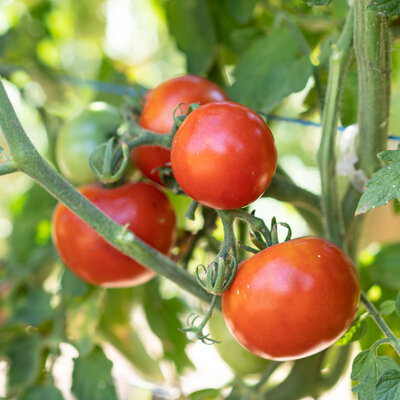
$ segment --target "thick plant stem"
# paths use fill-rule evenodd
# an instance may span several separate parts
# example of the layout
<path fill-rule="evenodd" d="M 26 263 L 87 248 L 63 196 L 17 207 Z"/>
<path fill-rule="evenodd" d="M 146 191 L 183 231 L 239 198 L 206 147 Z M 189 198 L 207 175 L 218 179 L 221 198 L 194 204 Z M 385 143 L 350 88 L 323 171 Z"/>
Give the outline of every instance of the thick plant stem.
<path fill-rule="evenodd" d="M 389 117 L 391 64 L 391 44 L 387 18 L 373 11 L 367 9 L 368 2 L 364 0 L 354 0 L 355 13 L 354 40 L 355 54 L 357 59 L 359 79 L 359 105 L 358 110 L 359 140 L 357 152 L 359 160 L 359 166 L 369 178 L 381 166 L 376 154 L 386 148 L 388 123 Z"/>
<path fill-rule="evenodd" d="M 210 302 L 212 297 L 199 287 L 192 276 L 185 270 L 176 265 L 173 261 L 150 247 L 138 238 L 125 227 L 120 226 L 109 218 L 91 203 L 53 169 L 39 154 L 25 133 L 9 100 L 2 82 L 0 80 L 0 125 L 8 143 L 12 159 L 17 168 L 28 175 L 57 199 L 62 202 L 83 220 L 92 227 L 113 246 L 132 258 L 149 268 L 173 281 L 179 286 L 201 299 Z"/>
<path fill-rule="evenodd" d="M 358 168 L 364 171 L 365 175 L 369 177 L 382 166 L 376 156 L 381 151 L 386 149 L 390 103 L 391 57 L 391 48 L 392 44 L 388 26 L 387 17 L 367 9 L 368 2 L 363 0 L 354 0 L 354 46 L 358 69 L 358 127 L 359 131 L 357 152 L 358 160 Z M 350 183 L 345 199 L 351 199 L 351 201 L 344 201 L 343 206 L 346 226 L 350 226 L 354 218 L 354 215 L 361 193 Z"/>
<path fill-rule="evenodd" d="M 323 115 L 322 120 L 322 136 L 318 154 L 318 163 L 320 171 L 322 194 L 321 199 L 323 212 L 325 216 L 325 225 L 326 237 L 341 247 L 343 246 L 343 228 L 341 212 L 337 193 L 335 148 L 337 129 L 339 106 L 345 74 L 347 70 L 352 41 L 354 17 L 353 11 L 351 10 L 347 19 L 343 30 L 337 45 L 332 48 L 332 54 L 330 60 L 330 67 Z"/>
<path fill-rule="evenodd" d="M 19 171 L 18 170 L 18 168 L 10 161 L 6 161 L 8 162 L 0 163 L 0 176 L 3 175 L 4 175 Z"/>
<path fill-rule="evenodd" d="M 361 294 L 361 300 L 363 304 L 375 321 L 378 326 L 387 338 L 391 340 L 391 344 L 400 357 L 400 343 L 399 339 L 395 336 L 374 305 L 363 291 Z"/>
<path fill-rule="evenodd" d="M 280 201 L 288 202 L 289 203 L 296 208 L 299 213 L 305 220 L 315 234 L 322 235 L 323 233 L 322 217 L 319 197 L 303 188 L 299 187 L 286 176 L 280 172 L 279 167 L 270 185 L 262 197 L 270 197 Z"/>

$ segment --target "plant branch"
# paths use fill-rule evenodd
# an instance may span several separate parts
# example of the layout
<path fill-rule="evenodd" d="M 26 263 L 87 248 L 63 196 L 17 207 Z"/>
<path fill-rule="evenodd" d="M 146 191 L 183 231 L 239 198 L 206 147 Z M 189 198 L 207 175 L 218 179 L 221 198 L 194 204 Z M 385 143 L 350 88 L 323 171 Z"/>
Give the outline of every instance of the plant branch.
<path fill-rule="evenodd" d="M 305 220 L 314 232 L 321 235 L 323 233 L 322 216 L 319 196 L 312 193 L 307 190 L 296 185 L 278 165 L 277 171 L 270 185 L 262 197 L 270 197 L 280 201 L 288 202 L 296 208 L 299 213 Z"/>
<path fill-rule="evenodd" d="M 322 136 L 318 154 L 318 163 L 320 171 L 322 195 L 321 197 L 322 207 L 325 217 L 325 222 L 326 236 L 333 242 L 342 247 L 343 243 L 343 231 L 341 211 L 339 205 L 337 190 L 336 173 L 336 160 L 335 151 L 339 106 L 345 74 L 347 70 L 353 35 L 353 31 L 354 15 L 352 9 L 349 14 L 337 45 L 333 46 L 330 61 L 330 65 L 327 90 L 326 92 L 325 105 L 322 120 Z"/>
<path fill-rule="evenodd" d="M 199 287 L 192 276 L 185 270 L 181 268 L 167 257 L 153 249 L 138 238 L 130 231 L 114 222 L 90 202 L 52 168 L 39 154 L 25 133 L 9 100 L 3 84 L 0 79 L 0 124 L 9 146 L 11 156 L 17 168 L 28 175 L 52 195 L 64 204 L 83 220 L 96 230 L 99 234 L 113 246 L 125 254 L 158 273 L 173 281 L 178 285 L 204 301 L 211 302 L 211 297 Z"/>
<path fill-rule="evenodd" d="M 361 300 L 363 304 L 369 313 L 373 318 L 378 326 L 387 338 L 390 339 L 390 342 L 400 357 L 400 344 L 399 340 L 393 333 L 374 305 L 363 291 L 361 294 Z"/>
<path fill-rule="evenodd" d="M 14 164 L 14 163 L 10 161 L 5 161 L 7 162 L 0 163 L 0 176 L 16 172 L 18 171 L 18 169 Z"/>

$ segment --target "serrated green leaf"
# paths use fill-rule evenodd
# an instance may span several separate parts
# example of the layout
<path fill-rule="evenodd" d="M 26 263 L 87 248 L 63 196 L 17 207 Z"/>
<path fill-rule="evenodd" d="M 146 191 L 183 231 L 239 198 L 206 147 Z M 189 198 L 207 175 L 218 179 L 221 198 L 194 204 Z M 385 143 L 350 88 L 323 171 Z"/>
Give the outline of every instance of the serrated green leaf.
<path fill-rule="evenodd" d="M 216 40 L 212 21 L 207 2 L 203 0 L 171 0 L 166 3 L 166 12 L 169 28 L 176 41 L 179 50 L 185 53 L 187 60 L 187 69 L 189 73 L 200 74 L 207 72 L 213 63 L 215 56 L 215 50 Z"/>
<path fill-rule="evenodd" d="M 117 400 L 117 395 L 113 379 L 111 374 L 112 366 L 112 362 L 107 358 L 102 349 L 97 345 L 90 354 L 84 356 L 80 356 L 74 360 L 74 366 L 72 378 L 72 392 L 78 400 Z"/>
<path fill-rule="evenodd" d="M 215 389 L 211 388 L 209 389 L 205 389 L 194 392 L 189 395 L 189 399 L 192 400 L 209 400 L 220 399 L 221 389 Z"/>
<path fill-rule="evenodd" d="M 380 311 L 383 315 L 389 315 L 395 312 L 395 301 L 393 300 L 387 300 L 382 303 L 381 303 L 379 307 Z"/>
<path fill-rule="evenodd" d="M 336 344 L 342 346 L 352 342 L 357 341 L 360 339 L 366 334 L 367 330 L 367 325 L 365 320 L 363 319 L 358 319 L 353 322 L 353 323 L 343 336 L 336 342 Z"/>
<path fill-rule="evenodd" d="M 307 5 L 312 6 L 324 6 L 328 5 L 333 1 L 331 0 L 304 0 Z"/>
<path fill-rule="evenodd" d="M 396 369 L 392 369 L 383 373 L 376 385 L 376 390 L 375 392 L 376 400 L 400 400 L 400 370 Z"/>
<path fill-rule="evenodd" d="M 286 29 L 282 28 L 272 32 L 267 36 L 255 41 L 241 57 L 233 73 L 235 81 L 228 91 L 233 100 L 239 102 L 259 111 L 268 112 L 283 99 L 292 93 L 302 90 L 305 86 L 312 72 L 312 65 L 307 57 L 303 56 L 298 43 Z"/>
<path fill-rule="evenodd" d="M 54 386 L 42 386 L 36 385 L 31 387 L 30 387 L 25 391 L 20 400 L 65 400 L 60 390 Z"/>
<path fill-rule="evenodd" d="M 359 381 L 359 384 L 353 387 L 351 391 L 358 393 L 359 400 L 375 400 L 375 386 L 382 375 L 387 371 L 397 369 L 400 371 L 400 368 L 392 358 L 385 356 L 377 356 L 375 350 L 367 350 L 358 354 L 354 360 L 353 363 L 351 375 L 351 379 L 354 380 Z"/>
<path fill-rule="evenodd" d="M 400 150 L 386 150 L 378 154 L 378 158 L 384 161 L 390 162 L 391 163 L 375 173 L 366 184 L 367 189 L 366 190 L 361 197 L 356 211 L 356 215 L 364 213 L 372 209 L 386 204 L 390 201 L 400 197 Z"/>
<path fill-rule="evenodd" d="M 400 317 L 400 291 L 399 293 L 396 300 L 395 305 L 395 310 L 398 316 Z"/>
<path fill-rule="evenodd" d="M 8 386 L 11 388 L 23 385 L 30 385 L 36 378 L 40 369 L 40 338 L 36 335 L 29 335 L 16 338 L 11 342 L 6 350 L 6 354 L 9 360 L 8 379 Z"/>
<path fill-rule="evenodd" d="M 388 16 L 400 15 L 400 1 L 398 0 L 372 0 L 368 2 L 368 8 L 377 12 L 382 13 Z"/>
<path fill-rule="evenodd" d="M 232 16 L 239 22 L 243 23 L 247 22 L 251 19 L 253 12 L 258 0 L 225 0 L 227 8 Z"/>
<path fill-rule="evenodd" d="M 35 287 L 30 289 L 26 295 L 19 299 L 16 306 L 15 315 L 11 318 L 11 322 L 17 321 L 27 323 L 25 324 L 37 326 L 51 318 L 53 314 L 53 310 L 50 304 L 51 294 L 44 290 L 45 289 Z"/>
<path fill-rule="evenodd" d="M 179 376 L 186 367 L 192 367 L 192 363 L 186 354 L 185 350 L 188 340 L 184 334 L 180 330 L 183 326 L 177 315 L 182 315 L 188 311 L 186 305 L 180 298 L 176 297 L 165 299 L 160 295 L 159 286 L 159 281 L 154 279 L 146 285 L 146 290 L 143 303 L 145 314 L 150 327 L 163 344 L 164 356 L 168 359 L 174 362 Z"/>

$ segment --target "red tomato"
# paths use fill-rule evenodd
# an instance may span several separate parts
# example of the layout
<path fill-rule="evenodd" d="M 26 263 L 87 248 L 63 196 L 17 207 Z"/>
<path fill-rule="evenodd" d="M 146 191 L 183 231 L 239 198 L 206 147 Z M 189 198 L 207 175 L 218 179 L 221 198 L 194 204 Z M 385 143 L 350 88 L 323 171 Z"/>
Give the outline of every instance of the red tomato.
<path fill-rule="evenodd" d="M 311 237 L 296 239 L 270 247 L 253 256 L 242 263 L 232 284 L 222 296 L 223 315 L 232 334 L 243 347 L 261 357 L 276 360 L 291 360 L 306 357 L 323 350 L 335 342 L 351 325 L 358 307 L 360 295 L 360 286 L 358 274 L 350 258 L 338 247 L 327 240 Z"/>
<path fill-rule="evenodd" d="M 187 108 L 190 104 L 195 103 L 205 104 L 211 102 L 227 100 L 228 98 L 224 91 L 215 84 L 205 78 L 189 75 L 187 75 L 166 81 L 154 89 L 148 92 L 140 119 L 140 125 L 144 128 L 162 134 L 168 134 L 173 126 L 173 111 L 177 105 L 183 103 L 182 108 L 183 112 L 187 112 Z M 145 176 L 158 183 L 162 184 L 159 173 L 156 169 L 169 163 L 170 159 L 170 151 L 164 148 L 155 146 L 141 146 L 132 151 L 132 160 Z"/>
<path fill-rule="evenodd" d="M 53 218 L 53 240 L 60 256 L 68 268 L 85 281 L 106 287 L 113 287 L 136 286 L 149 280 L 156 274 L 114 248 L 98 235 L 94 230 L 60 202 L 56 208 Z M 108 216 L 121 225 L 129 224 L 129 229 L 145 242 L 162 253 L 167 254 L 175 241 L 175 215 L 173 207 L 166 196 L 159 190 L 152 185 L 144 183 L 134 183 L 125 185 L 112 189 L 106 189 L 98 185 L 90 185 L 81 187 L 80 192 Z"/>
<path fill-rule="evenodd" d="M 232 209 L 244 207 L 259 198 L 267 188 L 272 179 L 276 169 L 277 157 L 273 136 L 268 126 L 259 115 L 247 107 L 233 102 L 219 102 L 201 106 L 189 114 L 176 133 L 171 149 L 171 161 L 173 173 L 178 183 L 185 193 L 198 202 L 210 207 L 218 209 Z"/>

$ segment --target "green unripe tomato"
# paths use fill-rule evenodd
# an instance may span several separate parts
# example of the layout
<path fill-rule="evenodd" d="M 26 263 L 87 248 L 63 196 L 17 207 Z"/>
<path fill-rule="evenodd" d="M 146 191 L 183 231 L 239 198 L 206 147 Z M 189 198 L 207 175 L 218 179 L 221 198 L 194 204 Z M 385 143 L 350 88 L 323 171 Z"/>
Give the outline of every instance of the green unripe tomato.
<path fill-rule="evenodd" d="M 262 372 L 270 361 L 259 357 L 243 348 L 242 346 L 238 344 L 228 330 L 223 317 L 221 313 L 215 311 L 209 321 L 209 327 L 212 338 L 220 342 L 215 344 L 215 347 L 223 361 L 228 365 L 237 376 L 243 376 Z"/>
<path fill-rule="evenodd" d="M 89 106 L 66 122 L 59 133 L 56 146 L 56 155 L 58 164 L 63 175 L 72 182 L 78 184 L 84 184 L 97 181 L 95 176 L 89 165 L 89 160 L 90 156 L 97 146 L 107 141 L 116 130 L 122 121 L 120 114 L 117 108 L 102 102 L 96 102 L 89 105 Z"/>

